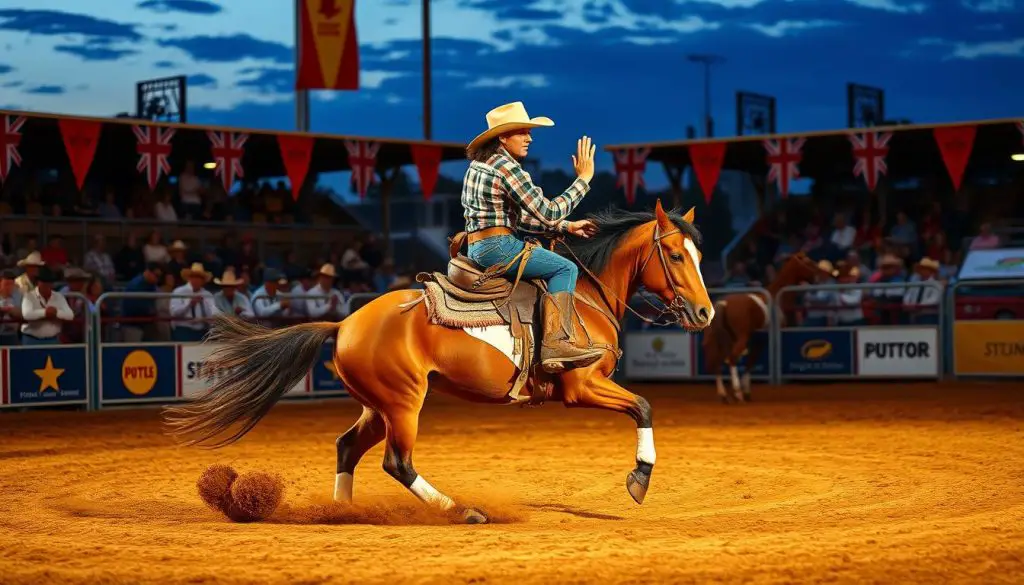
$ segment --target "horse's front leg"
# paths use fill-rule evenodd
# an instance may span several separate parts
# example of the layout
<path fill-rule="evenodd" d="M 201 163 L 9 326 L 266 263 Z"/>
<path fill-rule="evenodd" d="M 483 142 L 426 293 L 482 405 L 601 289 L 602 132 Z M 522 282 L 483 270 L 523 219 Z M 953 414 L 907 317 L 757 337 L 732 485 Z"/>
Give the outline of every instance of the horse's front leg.
<path fill-rule="evenodd" d="M 628 492 L 638 504 L 642 503 L 647 492 L 656 456 L 653 436 L 652 419 L 652 410 L 647 400 L 623 388 L 592 367 L 579 370 L 571 370 L 562 376 L 564 402 L 567 407 L 584 407 L 605 409 L 627 414 L 635 421 L 637 430 L 636 467 L 627 475 L 626 484 Z"/>

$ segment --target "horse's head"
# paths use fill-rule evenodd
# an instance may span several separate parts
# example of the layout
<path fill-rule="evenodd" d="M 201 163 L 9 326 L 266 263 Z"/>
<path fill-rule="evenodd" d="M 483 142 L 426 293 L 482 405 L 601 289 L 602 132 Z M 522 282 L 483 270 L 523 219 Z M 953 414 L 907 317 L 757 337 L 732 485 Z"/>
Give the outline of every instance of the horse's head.
<path fill-rule="evenodd" d="M 681 218 L 665 213 L 658 199 L 655 210 L 655 218 L 650 224 L 651 230 L 637 230 L 650 240 L 640 245 L 640 263 L 637 277 L 644 288 L 660 297 L 684 328 L 694 332 L 702 330 L 708 326 L 714 317 L 715 311 L 704 282 L 700 268 L 702 255 L 698 248 L 698 233 L 693 226 L 694 212 L 693 207 Z"/>

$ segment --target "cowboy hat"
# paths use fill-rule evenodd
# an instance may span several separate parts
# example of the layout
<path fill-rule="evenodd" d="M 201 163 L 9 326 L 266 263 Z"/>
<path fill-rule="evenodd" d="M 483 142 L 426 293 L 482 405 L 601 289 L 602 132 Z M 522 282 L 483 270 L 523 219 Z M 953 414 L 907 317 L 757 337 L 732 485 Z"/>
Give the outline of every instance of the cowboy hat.
<path fill-rule="evenodd" d="M 817 267 L 822 271 L 834 277 L 837 276 L 838 272 L 833 266 L 831 262 L 826 259 L 822 259 L 817 263 Z"/>
<path fill-rule="evenodd" d="M 926 270 L 939 271 L 941 267 L 938 261 L 926 256 L 923 258 L 915 265 L 915 269 Z"/>
<path fill-rule="evenodd" d="M 35 266 L 40 267 L 45 265 L 41 257 L 41 254 L 37 251 L 33 251 L 27 255 L 24 259 L 18 261 L 16 265 L 20 267 L 29 266 Z"/>
<path fill-rule="evenodd" d="M 336 279 L 337 276 L 334 265 L 329 263 L 325 263 L 315 275 L 323 275 L 331 277 Z"/>
<path fill-rule="evenodd" d="M 282 272 L 274 268 L 265 268 L 263 276 L 263 282 L 276 282 L 280 285 L 286 285 L 289 281 Z"/>
<path fill-rule="evenodd" d="M 213 280 L 214 284 L 224 287 L 235 287 L 244 285 L 244 281 L 238 279 L 234 269 L 229 267 L 224 272 L 221 278 L 216 278 Z"/>
<path fill-rule="evenodd" d="M 213 276 L 213 274 L 205 270 L 201 263 L 196 262 L 192 264 L 190 268 L 182 269 L 180 274 L 183 280 L 187 280 L 193 275 L 202 277 L 208 282 Z"/>
<path fill-rule="evenodd" d="M 903 261 L 899 258 L 893 254 L 887 253 L 882 256 L 879 262 L 879 266 L 892 266 L 903 267 Z"/>
<path fill-rule="evenodd" d="M 91 275 L 83 269 L 76 267 L 70 267 L 64 271 L 64 279 L 67 281 L 80 280 L 87 280 L 91 278 Z"/>
<path fill-rule="evenodd" d="M 525 107 L 521 100 L 499 106 L 489 111 L 486 115 L 486 120 L 488 124 L 488 129 L 480 134 L 469 143 L 468 149 L 472 150 L 481 144 L 503 133 L 522 129 L 538 127 L 551 127 L 555 123 L 549 118 L 541 116 L 530 118 L 526 111 Z"/>
<path fill-rule="evenodd" d="M 838 278 L 852 277 L 858 279 L 860 276 L 860 270 L 858 266 L 841 260 L 837 265 L 836 276 Z"/>
<path fill-rule="evenodd" d="M 170 251 L 184 251 L 188 249 L 187 245 L 181 240 L 175 240 L 169 248 Z"/>

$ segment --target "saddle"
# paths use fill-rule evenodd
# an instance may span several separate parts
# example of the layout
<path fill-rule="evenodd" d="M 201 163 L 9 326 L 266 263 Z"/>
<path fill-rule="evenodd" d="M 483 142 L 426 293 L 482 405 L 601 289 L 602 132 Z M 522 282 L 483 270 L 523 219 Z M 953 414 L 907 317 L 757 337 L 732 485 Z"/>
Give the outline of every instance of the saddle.
<path fill-rule="evenodd" d="M 540 329 L 539 306 L 540 296 L 548 290 L 542 279 L 523 279 L 522 272 L 532 252 L 539 244 L 528 240 L 523 251 L 506 263 L 485 269 L 461 252 L 467 238 L 467 232 L 460 232 L 449 240 L 449 261 L 446 274 L 438 272 L 422 272 L 416 275 L 416 281 L 424 285 L 424 294 L 406 307 L 424 302 L 430 323 L 453 328 L 473 328 L 508 325 L 514 341 L 513 355 L 519 357 L 519 373 L 508 396 L 513 402 L 538 405 L 550 398 L 553 387 L 550 376 L 540 368 L 538 339 L 543 335 Z M 506 273 L 518 261 L 519 267 L 513 279 L 506 278 Z M 520 395 L 524 387 L 528 388 L 529 396 Z"/>

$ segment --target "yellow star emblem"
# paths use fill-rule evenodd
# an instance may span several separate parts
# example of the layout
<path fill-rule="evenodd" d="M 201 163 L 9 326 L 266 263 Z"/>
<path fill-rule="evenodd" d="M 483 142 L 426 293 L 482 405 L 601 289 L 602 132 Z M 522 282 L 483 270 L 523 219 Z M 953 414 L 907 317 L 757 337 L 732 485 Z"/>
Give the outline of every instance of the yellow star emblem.
<path fill-rule="evenodd" d="M 39 391 L 44 392 L 48 389 L 53 389 L 55 392 L 60 390 L 58 382 L 59 377 L 63 374 L 65 370 L 53 367 L 52 357 L 48 356 L 44 369 L 37 369 L 33 371 L 41 379 Z"/>
<path fill-rule="evenodd" d="M 324 367 L 331 372 L 334 379 L 340 379 L 333 361 L 329 360 L 323 362 Z"/>

